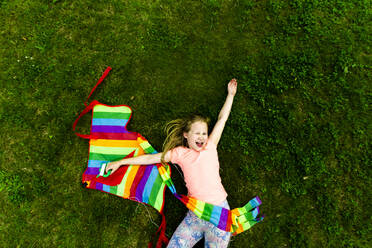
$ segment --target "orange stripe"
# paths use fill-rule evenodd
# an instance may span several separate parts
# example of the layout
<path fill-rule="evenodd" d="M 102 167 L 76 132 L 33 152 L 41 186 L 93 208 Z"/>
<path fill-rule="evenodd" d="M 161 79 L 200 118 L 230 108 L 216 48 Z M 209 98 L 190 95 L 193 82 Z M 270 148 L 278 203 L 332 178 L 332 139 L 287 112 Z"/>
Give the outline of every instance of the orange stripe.
<path fill-rule="evenodd" d="M 165 174 L 166 174 L 166 170 L 165 170 L 164 166 L 159 166 L 158 169 L 161 176 Z"/>
<path fill-rule="evenodd" d="M 197 200 L 193 198 L 189 198 L 189 200 L 187 204 L 187 208 L 188 208 L 192 211 L 194 211 L 196 207 Z"/>
<path fill-rule="evenodd" d="M 138 151 L 137 156 L 145 154 L 143 149 L 139 146 L 138 147 Z"/>
<path fill-rule="evenodd" d="M 130 194 L 130 190 L 134 179 L 137 172 L 140 167 L 140 165 L 131 165 L 133 166 L 130 171 L 127 178 L 125 185 L 124 192 L 124 198 L 129 198 Z"/>
<path fill-rule="evenodd" d="M 238 233 L 240 233 L 244 231 L 243 228 L 243 227 L 239 222 L 238 224 L 239 228 L 235 231 Z"/>
<path fill-rule="evenodd" d="M 238 209 L 236 208 L 232 210 L 230 210 L 230 211 L 237 216 L 240 216 L 241 215 Z"/>
<path fill-rule="evenodd" d="M 136 148 L 140 146 L 136 140 L 116 140 L 98 139 L 91 139 L 90 141 L 90 145 L 100 146 L 111 147 L 131 147 Z"/>
<path fill-rule="evenodd" d="M 244 231 L 242 226 L 243 225 L 239 224 L 239 228 L 232 234 L 234 236 Z"/>

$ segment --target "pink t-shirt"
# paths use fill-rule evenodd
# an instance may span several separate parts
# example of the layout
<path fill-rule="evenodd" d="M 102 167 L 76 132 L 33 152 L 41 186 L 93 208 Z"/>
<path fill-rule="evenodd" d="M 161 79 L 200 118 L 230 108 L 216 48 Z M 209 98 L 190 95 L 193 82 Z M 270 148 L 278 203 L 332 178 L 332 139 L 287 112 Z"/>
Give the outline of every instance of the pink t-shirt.
<path fill-rule="evenodd" d="M 223 202 L 226 198 L 227 194 L 221 182 L 221 178 L 219 172 L 219 164 L 217 151 L 217 147 L 212 141 L 208 141 L 205 147 L 200 151 L 196 151 L 187 147 L 179 146 L 172 149 L 170 157 L 171 162 L 179 165 L 183 172 L 189 196 L 194 197 L 205 202 L 217 205 Z"/>

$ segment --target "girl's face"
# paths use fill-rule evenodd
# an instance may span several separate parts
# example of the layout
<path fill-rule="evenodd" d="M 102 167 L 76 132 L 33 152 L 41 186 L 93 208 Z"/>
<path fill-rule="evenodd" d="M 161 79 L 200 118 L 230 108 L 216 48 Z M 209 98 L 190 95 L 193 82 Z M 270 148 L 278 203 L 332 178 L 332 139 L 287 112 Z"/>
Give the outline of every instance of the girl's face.
<path fill-rule="evenodd" d="M 190 130 L 186 133 L 185 131 L 184 136 L 187 140 L 188 146 L 193 149 L 197 151 L 198 151 L 202 150 L 205 146 L 208 138 L 208 124 L 202 121 L 197 121 L 192 124 Z"/>

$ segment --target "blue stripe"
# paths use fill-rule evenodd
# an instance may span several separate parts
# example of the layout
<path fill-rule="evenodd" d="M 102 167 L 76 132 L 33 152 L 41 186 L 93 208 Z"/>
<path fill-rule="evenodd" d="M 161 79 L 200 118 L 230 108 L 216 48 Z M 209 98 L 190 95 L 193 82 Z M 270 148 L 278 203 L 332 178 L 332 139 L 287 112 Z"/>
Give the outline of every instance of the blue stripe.
<path fill-rule="evenodd" d="M 173 184 L 172 182 L 172 184 L 168 186 L 169 185 L 167 185 L 170 190 L 174 195 L 176 192 L 175 186 Z"/>
<path fill-rule="evenodd" d="M 212 212 L 211 217 L 209 221 L 214 224 L 217 225 L 218 225 L 222 209 L 222 207 L 218 206 L 214 206 Z"/>
<path fill-rule="evenodd" d="M 127 124 L 128 120 L 126 119 L 107 119 L 93 118 L 92 123 L 92 125 L 110 126 L 125 126 Z"/>
<path fill-rule="evenodd" d="M 252 211 L 251 211 L 253 219 L 255 219 L 259 213 L 259 211 L 258 207 L 256 208 Z"/>
<path fill-rule="evenodd" d="M 88 167 L 100 168 L 102 163 L 108 162 L 110 161 L 95 160 L 89 160 L 88 165 Z"/>
<path fill-rule="evenodd" d="M 103 184 L 103 191 L 108 192 L 110 192 L 110 186 L 108 185 Z"/>
<path fill-rule="evenodd" d="M 159 174 L 158 170 L 156 166 L 153 166 L 151 173 L 145 186 L 142 196 L 142 202 L 147 203 L 149 202 L 149 198 L 155 181 L 157 177 Z"/>

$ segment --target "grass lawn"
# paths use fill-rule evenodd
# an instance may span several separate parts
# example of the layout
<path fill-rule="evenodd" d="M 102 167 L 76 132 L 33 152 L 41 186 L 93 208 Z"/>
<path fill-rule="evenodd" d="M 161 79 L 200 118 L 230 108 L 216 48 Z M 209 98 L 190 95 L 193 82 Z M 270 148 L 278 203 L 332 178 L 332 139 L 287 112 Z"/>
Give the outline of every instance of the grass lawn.
<path fill-rule="evenodd" d="M 230 247 L 369 247 L 372 242 L 371 160 L 372 18 L 372 4 L 370 0 L 287 0 L 238 1 L 204 0 L 200 1 L 46 0 L 0 0 L 0 138 L 0 247 L 146 247 L 161 221 L 160 215 L 153 209 L 135 202 L 81 187 L 81 176 L 87 165 L 88 142 L 75 136 L 72 125 L 91 90 L 108 65 L 113 69 L 91 98 L 109 105 L 128 104 L 134 111 L 128 129 L 143 134 L 159 152 L 165 137 L 162 128 L 166 122 L 197 110 L 215 122 L 225 99 L 227 82 L 234 77 L 238 79 L 238 92 L 218 148 L 222 181 L 229 195 L 228 200 L 232 208 L 243 206 L 248 200 L 257 195 L 263 200 L 261 211 L 266 214 L 265 220 L 244 233 L 233 237 Z M 165 210 L 168 225 L 166 234 L 170 237 L 188 210 L 166 190 Z M 187 192 L 182 178 L 173 166 L 173 180 L 179 193 Z M 79 123 L 78 132 L 89 133 L 90 118 L 87 114 Z"/>

